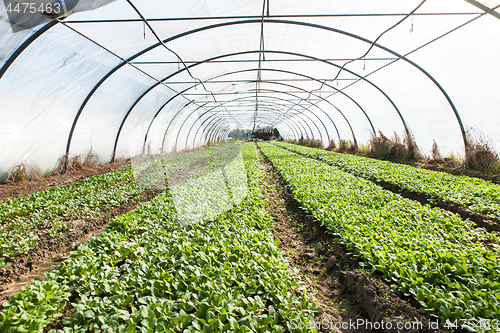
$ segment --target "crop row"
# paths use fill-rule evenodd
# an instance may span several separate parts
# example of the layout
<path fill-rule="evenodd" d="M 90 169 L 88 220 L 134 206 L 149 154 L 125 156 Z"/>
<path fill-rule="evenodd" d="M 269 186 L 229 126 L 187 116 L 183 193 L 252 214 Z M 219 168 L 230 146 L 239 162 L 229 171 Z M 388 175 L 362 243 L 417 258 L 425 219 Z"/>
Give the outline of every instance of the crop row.
<path fill-rule="evenodd" d="M 0 226 L 0 267 L 8 265 L 7 262 L 32 249 L 37 243 L 41 234 L 44 230 L 53 237 L 57 237 L 60 232 L 73 227 L 70 221 L 78 219 L 93 219 L 98 217 L 104 208 L 119 206 L 127 202 L 130 198 L 139 194 L 144 191 L 144 185 L 153 185 L 165 179 L 170 174 L 176 171 L 187 168 L 197 161 L 210 158 L 207 148 L 195 151 L 168 156 L 160 160 L 151 161 L 105 174 L 84 179 L 73 184 L 36 193 L 28 197 L 8 200 L 0 203 L 0 215 L 5 219 Z M 160 171 L 151 172 L 159 162 L 162 166 Z M 214 150 L 218 153 L 228 151 L 221 146 Z"/>
<path fill-rule="evenodd" d="M 261 189 L 255 148 L 247 144 L 242 150 L 246 168 L 248 195 L 237 206 L 211 219 L 191 224 L 180 223 L 173 198 L 168 190 L 149 202 L 141 204 L 137 209 L 112 220 L 105 232 L 94 238 L 69 255 L 59 267 L 46 274 L 44 280 L 36 280 L 33 285 L 24 288 L 3 305 L 0 315 L 0 331 L 19 332 L 40 332 L 50 323 L 64 314 L 69 307 L 74 308 L 74 316 L 61 320 L 65 327 L 57 332 L 234 332 L 295 331 L 286 328 L 289 322 L 298 323 L 311 320 L 313 309 L 296 273 L 288 268 L 287 263 L 276 246 L 269 228 L 272 224 Z M 219 181 L 216 170 L 212 177 L 208 175 L 185 181 L 193 187 L 198 180 L 206 184 Z M 220 188 L 214 185 L 210 197 L 218 201 Z M 227 168 L 241 168 L 241 159 Z M 200 196 L 202 202 L 206 197 Z"/>
<path fill-rule="evenodd" d="M 481 179 L 464 176 L 456 176 L 443 172 L 428 170 L 407 165 L 374 159 L 348 154 L 339 153 L 285 143 L 277 142 L 277 145 L 326 162 L 342 170 L 367 179 L 392 184 L 404 190 L 422 194 L 434 201 L 442 201 L 447 203 L 464 207 L 472 212 L 500 220 L 500 186 Z"/>
<path fill-rule="evenodd" d="M 363 259 L 367 266 L 382 273 L 384 278 L 396 289 L 408 296 L 412 295 L 423 307 L 422 311 L 441 320 L 500 319 L 500 249 L 498 236 L 475 228 L 471 221 L 464 221 L 452 213 L 415 202 L 383 189 L 374 183 L 342 171 L 325 163 L 305 157 L 267 143 L 259 145 L 264 153 L 288 183 L 296 199 L 304 209 L 315 216 L 353 254 Z"/>

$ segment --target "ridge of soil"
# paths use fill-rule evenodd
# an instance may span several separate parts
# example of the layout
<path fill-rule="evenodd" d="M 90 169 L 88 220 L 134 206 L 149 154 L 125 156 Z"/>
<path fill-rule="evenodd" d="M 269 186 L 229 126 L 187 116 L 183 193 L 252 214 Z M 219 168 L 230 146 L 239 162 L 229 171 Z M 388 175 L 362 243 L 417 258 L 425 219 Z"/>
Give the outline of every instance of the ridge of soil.
<path fill-rule="evenodd" d="M 128 202 L 120 206 L 104 209 L 100 217 L 89 221 L 79 220 L 72 221 L 73 229 L 63 232 L 56 237 L 52 237 L 48 234 L 42 235 L 34 248 L 14 259 L 8 267 L 0 268 L 0 304 L 7 300 L 10 296 L 18 292 L 23 286 L 30 285 L 34 278 L 39 278 L 53 266 L 60 264 L 63 260 L 64 254 L 76 249 L 79 243 L 87 242 L 91 237 L 103 232 L 110 219 L 128 212 L 136 208 L 140 203 L 150 201 L 163 191 L 156 189 L 149 189 L 134 197 L 129 198 Z"/>
<path fill-rule="evenodd" d="M 384 189 L 400 195 L 405 198 L 416 201 L 423 205 L 429 205 L 432 207 L 437 207 L 459 215 L 464 220 L 468 219 L 474 222 L 479 227 L 483 228 L 489 232 L 495 232 L 500 234 L 500 220 L 467 210 L 466 208 L 455 204 L 445 202 L 441 200 L 432 200 L 424 194 L 404 189 L 396 185 L 384 181 L 380 181 L 368 176 L 365 177 L 356 175 L 354 176 L 368 180 L 378 185 Z M 305 157 L 313 159 L 311 157 L 301 153 L 293 151 L 287 148 L 279 147 Z M 319 159 L 314 159 L 326 164 L 331 165 L 327 162 Z M 341 170 L 342 171 L 354 175 L 353 173 Z"/>
<path fill-rule="evenodd" d="M 131 165 L 129 161 L 119 161 L 114 163 L 97 165 L 98 166 L 82 166 L 81 168 L 75 169 L 65 174 L 55 174 L 47 177 L 41 178 L 37 181 L 22 181 L 16 182 L 8 181 L 0 182 L 0 201 L 22 197 L 26 197 L 35 193 L 43 191 L 49 188 L 57 187 L 65 185 L 73 184 L 78 181 L 89 177 L 104 174 L 124 168 Z"/>
<path fill-rule="evenodd" d="M 325 310 L 314 317 L 315 323 L 330 323 L 317 327 L 322 331 L 349 332 L 396 332 L 397 323 L 421 321 L 422 325 L 405 331 L 414 333 L 421 332 L 443 332 L 447 331 L 443 326 L 434 324 L 416 309 L 421 307 L 416 301 L 393 292 L 387 283 L 374 273 L 368 274 L 362 270 L 359 261 L 349 256 L 346 247 L 338 242 L 319 221 L 303 210 L 293 198 L 284 181 L 266 157 L 261 152 L 262 166 L 266 180 L 262 190 L 268 202 L 270 214 L 275 223 L 273 229 L 274 236 L 278 241 L 278 246 L 289 260 L 290 266 L 299 268 L 301 275 L 305 277 L 307 289 L 316 293 L 314 302 Z M 377 330 L 368 326 L 352 328 L 340 327 L 340 323 L 356 322 L 358 320 L 368 321 L 372 323 L 391 322 L 393 327 Z"/>

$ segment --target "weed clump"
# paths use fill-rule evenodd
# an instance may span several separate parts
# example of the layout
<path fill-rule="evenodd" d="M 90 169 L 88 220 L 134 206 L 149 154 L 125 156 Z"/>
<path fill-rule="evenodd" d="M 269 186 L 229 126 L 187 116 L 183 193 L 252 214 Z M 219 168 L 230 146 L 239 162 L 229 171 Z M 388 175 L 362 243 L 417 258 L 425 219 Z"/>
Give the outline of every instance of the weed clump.
<path fill-rule="evenodd" d="M 42 172 L 39 166 L 35 164 L 31 165 L 23 162 L 15 166 L 8 171 L 6 180 L 15 182 L 28 180 L 31 181 L 39 181 L 42 177 Z"/>
<path fill-rule="evenodd" d="M 380 131 L 378 136 L 372 136 L 370 143 L 370 150 L 369 155 L 376 158 L 390 160 L 419 160 L 422 156 L 414 139 L 411 135 L 406 135 L 403 141 L 395 131 L 392 140 L 386 136 Z"/>
<path fill-rule="evenodd" d="M 484 135 L 475 133 L 471 129 L 467 129 L 468 145 L 464 162 L 464 168 L 472 169 L 488 173 L 496 173 L 500 172 L 500 162 L 498 154 Z"/>

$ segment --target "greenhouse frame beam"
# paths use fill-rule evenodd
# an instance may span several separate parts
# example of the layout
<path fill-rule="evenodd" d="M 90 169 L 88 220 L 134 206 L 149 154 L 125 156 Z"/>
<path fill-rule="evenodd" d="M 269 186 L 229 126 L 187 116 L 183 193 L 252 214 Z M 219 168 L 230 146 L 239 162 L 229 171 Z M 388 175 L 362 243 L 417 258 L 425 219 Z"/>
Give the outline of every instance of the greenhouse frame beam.
<path fill-rule="evenodd" d="M 298 105 L 305 110 L 301 112 L 296 110 L 298 112 L 290 116 L 290 119 L 298 115 L 302 115 L 309 119 L 316 127 L 320 135 L 321 141 L 323 138 L 323 134 L 322 136 L 321 131 L 316 123 L 308 116 L 303 112 L 308 111 L 315 116 L 316 116 L 323 126 L 327 135 L 329 141 L 330 136 L 328 131 L 322 120 L 313 112 L 302 105 Z M 249 96 L 229 101 L 226 101 L 226 103 L 233 103 L 237 101 L 252 102 L 255 100 L 247 100 L 253 98 L 253 96 Z M 264 102 L 263 105 L 273 104 L 281 106 L 285 108 L 289 108 L 289 106 L 284 104 L 273 102 Z M 280 114 L 281 110 L 275 109 L 277 111 L 278 117 L 285 116 L 282 114 Z M 312 136 L 314 136 L 311 128 L 307 122 L 304 123 L 308 126 Z M 282 101 L 288 101 L 281 98 L 273 97 L 275 99 Z M 253 105 L 252 108 L 253 110 Z"/>
<path fill-rule="evenodd" d="M 317 129 L 320 135 L 322 141 L 322 136 L 321 131 L 318 126 L 310 117 L 303 113 L 306 111 L 301 112 L 297 111 L 297 113 L 291 115 L 289 119 L 296 117 L 302 121 L 309 128 L 309 132 L 311 133 L 312 138 L 314 138 L 314 133 L 311 127 L 308 122 L 303 119 L 302 119 L 297 115 L 302 115 L 309 119 L 311 123 L 315 124 L 314 125 Z M 262 108 L 259 104 L 259 109 L 276 111 L 278 115 L 278 117 L 283 115 L 278 114 L 282 111 L 280 109 L 272 108 L 271 109 L 269 105 L 262 103 L 263 107 Z M 286 108 L 289 106 L 282 104 L 278 103 L 274 103 L 274 105 L 279 105 L 284 107 Z M 306 134 L 308 137 L 307 130 L 303 124 L 302 126 Z M 326 128 L 320 118 L 316 116 L 323 125 Z M 311 112 L 313 115 L 314 113 L 309 110 L 307 111 Z M 235 100 L 233 101 L 229 101 L 232 102 L 237 101 Z M 303 108 L 307 110 L 304 106 Z M 329 135 L 327 133 L 328 137 L 329 139 Z M 250 97 L 245 97 L 248 98 L 252 98 Z M 273 105 L 273 103 L 270 104 Z"/>
<path fill-rule="evenodd" d="M 325 130 L 327 137 L 328 141 L 330 140 L 330 136 L 328 130 L 325 125 L 323 121 L 313 112 L 305 107 L 301 105 L 297 105 L 305 110 L 301 112 L 298 110 L 296 110 L 296 113 L 289 117 L 292 118 L 297 116 L 302 115 L 309 119 L 314 125 L 318 131 L 320 136 L 320 140 L 323 141 L 323 136 L 318 126 L 310 117 L 305 114 L 306 111 L 308 111 L 316 117 L 320 122 Z M 264 109 L 273 105 L 283 106 L 284 108 L 288 108 L 291 106 L 277 102 L 265 101 L 261 101 L 258 109 L 261 109 L 261 105 L 265 106 L 262 109 Z M 250 98 L 250 96 L 244 98 L 233 100 L 230 102 L 243 101 L 248 101 L 245 99 Z M 275 97 L 271 98 L 276 100 L 288 102 L 287 100 L 281 98 Z M 314 135 L 310 126 L 308 125 L 312 136 L 314 139 Z M 280 116 L 284 116 L 284 114 L 278 114 L 278 119 Z M 282 110 L 277 109 L 272 109 L 280 112 Z M 248 102 L 253 102 L 249 100 Z"/>
<path fill-rule="evenodd" d="M 281 124 L 287 125 L 290 129 L 293 137 L 295 135 L 300 138 L 299 131 L 301 134 L 301 131 L 297 124 L 295 124 L 292 120 L 290 124 L 286 122 L 284 122 L 289 119 L 284 119 L 286 120 L 281 122 Z M 203 121 L 197 129 L 193 137 L 193 147 L 196 143 L 196 138 L 198 135 L 199 130 L 203 127 L 204 123 L 213 116 L 216 116 L 212 113 L 208 118 Z M 205 112 L 205 113 L 195 120 L 188 133 L 190 133 L 197 121 L 202 119 L 201 118 L 208 112 Z M 296 128 L 291 125 L 297 126 Z M 202 131 L 205 131 L 206 127 L 205 129 Z"/>
<path fill-rule="evenodd" d="M 223 119 L 220 119 L 220 118 L 213 124 L 212 124 L 205 136 L 205 137 L 204 141 L 209 142 L 214 142 L 213 135 L 214 137 L 214 133 L 218 127 L 223 126 Z"/>
<path fill-rule="evenodd" d="M 339 140 L 341 139 L 340 136 L 340 134 L 338 128 L 336 124 L 333 120 L 328 113 L 329 112 L 323 112 L 325 111 L 320 108 L 319 108 L 329 119 L 333 125 L 335 129 Z M 275 93 L 284 94 L 300 98 L 292 93 L 276 90 L 266 89 L 262 89 L 262 91 L 264 91 L 267 93 Z M 312 105 L 311 106 L 317 106 L 308 99 L 307 100 L 304 100 Z"/>
<path fill-rule="evenodd" d="M 193 124 L 191 126 L 187 134 L 185 142 L 185 146 L 188 146 L 189 136 L 193 127 L 197 120 L 195 120 Z M 194 113 L 195 112 L 191 112 L 186 118 L 180 128 L 179 131 L 180 132 L 184 124 Z M 199 117 L 203 117 L 208 111 L 207 111 L 201 115 L 199 115 Z M 245 98 L 253 98 L 253 96 L 249 96 Z M 327 135 L 329 135 L 328 132 L 327 130 Z M 177 144 L 177 139 L 176 141 L 176 146 Z M 306 108 L 302 106 L 304 109 Z M 235 101 L 233 100 L 234 101 L 229 101 L 231 102 Z M 194 147 L 194 142 L 193 145 Z M 283 98 L 282 100 L 284 100 Z M 278 116 L 279 118 L 279 115 Z M 335 124 L 334 125 L 335 127 Z M 339 138 L 340 140 L 340 137 Z"/>
<path fill-rule="evenodd" d="M 143 147 L 143 151 L 144 151 L 147 140 L 148 135 L 154 121 L 162 110 L 166 107 L 167 103 L 168 104 L 176 98 L 180 96 L 186 91 L 187 91 L 193 88 L 189 87 L 187 88 L 181 92 L 173 96 L 164 104 L 159 109 L 152 118 L 145 136 Z M 118 133 L 116 139 L 115 137 L 115 142 L 118 142 L 120 133 Z M 134 109 L 130 108 L 127 114 L 129 114 Z M 113 155 L 115 155 L 117 151 L 113 150 Z M 210 109 L 210 111 L 216 108 L 217 107 L 214 107 Z M 140 97 L 140 98 L 144 97 L 145 93 Z M 145 91 L 148 93 L 149 89 Z M 134 103 L 135 105 L 138 103 Z M 216 111 L 211 111 L 214 112 Z"/>
<path fill-rule="evenodd" d="M 403 125 L 407 130 L 407 134 L 410 135 L 407 125 L 399 109 L 389 96 L 379 87 L 371 81 L 356 73 L 347 69 L 343 69 L 347 72 L 365 81 L 377 89 L 392 105 L 403 123 Z M 306 78 L 309 80 L 316 81 L 323 84 L 344 95 L 356 104 L 364 114 L 370 124 L 373 134 L 376 134 L 373 124 L 371 120 L 363 108 L 351 97 L 346 93 L 326 83 L 309 76 L 294 72 L 288 71 L 282 71 L 290 74 L 292 73 Z M 319 59 L 305 54 L 283 51 L 267 50 L 266 53 L 273 53 L 291 55 L 303 58 L 316 60 L 326 64 L 337 68 L 341 68 L 341 66 L 326 61 L 322 61 Z M 253 51 L 243 51 L 221 55 L 206 59 L 198 63 L 188 66 L 190 68 L 203 64 L 214 59 L 218 59 L 233 56 L 247 54 L 257 53 L 260 51 L 257 50 Z M 210 78 L 204 81 L 207 82 L 212 79 L 221 77 L 225 75 L 244 71 L 239 71 L 235 72 L 232 72 Z M 171 77 L 186 70 L 185 67 L 174 72 Z M 267 69 L 271 71 L 278 71 L 280 70 Z M 348 119 L 342 114 L 343 118 Z"/>
<path fill-rule="evenodd" d="M 170 127 L 172 123 L 177 117 L 178 115 L 182 114 L 182 110 L 186 107 L 192 103 L 188 103 L 184 106 L 179 110 L 178 110 L 169 122 L 163 136 L 162 143 L 162 151 L 164 148 L 164 144 Z M 177 146 L 178 138 L 185 121 L 201 107 L 199 107 L 193 111 L 188 115 L 179 129 L 177 133 L 175 147 Z M 152 122 L 151 122 L 146 133 L 144 143 L 143 150 L 144 152 L 145 148 L 150 127 L 151 129 Z M 178 94 L 170 99 L 167 103 L 166 102 L 155 115 L 154 119 L 166 105 L 170 101 L 179 96 Z M 205 112 L 204 114 L 214 111 L 211 111 L 219 106 L 215 106 Z M 212 113 L 213 116 L 217 116 L 221 119 L 225 119 L 216 113 Z M 211 103 L 207 101 L 203 106 L 209 103 Z M 307 124 L 309 128 L 309 126 L 306 121 L 303 123 Z M 312 123 L 312 121 L 308 116 L 308 118 Z M 289 117 L 291 118 L 295 115 Z M 310 129 L 310 130 L 312 134 L 312 130 Z"/>
<path fill-rule="evenodd" d="M 258 62 L 258 59 L 228 59 L 226 60 L 216 60 L 207 62 L 213 64 L 226 63 L 247 63 Z M 176 65 L 180 62 L 176 61 L 132 61 L 131 64 L 141 65 L 145 65 L 152 64 L 150 65 L 167 64 L 174 64 Z M 319 60 L 311 59 L 266 59 L 266 62 L 314 62 Z M 375 60 L 380 61 L 391 61 L 399 59 L 395 57 L 383 57 L 381 58 L 364 58 L 363 61 L 371 61 Z M 337 58 L 327 59 L 321 58 L 320 61 L 351 61 L 356 60 L 351 58 Z M 203 60 L 197 60 L 193 61 L 184 61 L 185 64 L 194 64 L 199 62 Z"/>
<path fill-rule="evenodd" d="M 189 90 L 194 86 L 198 85 L 196 83 L 192 86 L 188 87 L 167 101 L 156 113 L 148 127 L 148 132 L 146 133 L 145 142 L 146 142 L 148 133 L 150 127 L 151 129 L 152 124 L 163 108 L 175 98 Z M 357 140 L 351 125 L 348 120 L 342 112 L 334 105 L 330 101 L 322 99 L 340 112 L 348 124 L 351 130 L 353 137 L 354 142 L 357 144 Z M 160 84 L 155 84 L 144 92 L 128 111 L 126 116 L 132 112 L 133 108 L 138 102 L 142 98 L 155 87 Z M 297 89 L 309 93 L 308 91 L 302 88 L 295 86 L 285 84 L 281 84 L 283 85 Z M 333 121 L 327 112 L 318 107 L 319 110 L 326 114 L 329 119 L 333 122 Z M 181 72 L 183 70 L 175 72 L 168 76 L 171 77 Z M 366 117 L 368 117 L 364 111 L 358 103 L 357 103 L 351 98 L 358 106 L 362 110 Z M 221 75 L 228 75 L 236 73 L 235 72 L 228 73 Z M 368 118 L 369 121 L 372 126 L 374 132 L 373 125 L 370 119 Z M 311 94 L 321 99 L 323 97 Z M 117 142 L 119 138 L 119 132 L 116 140 Z M 212 79 L 209 79 L 204 82 L 208 82 Z M 328 131 L 327 132 L 327 136 L 330 138 Z M 295 73 L 294 74 L 300 75 L 302 74 Z M 319 119 L 319 118 L 316 114 L 315 116 Z M 220 77 L 219 75 L 214 78 Z M 311 105 L 315 105 L 312 102 Z M 279 82 L 275 84 L 280 84 Z M 333 125 L 337 128 L 335 124 Z M 165 80 L 169 78 L 167 77 Z M 314 80 L 313 78 L 310 79 Z M 116 152 L 112 153 L 115 154 Z M 333 88 L 335 90 L 337 89 Z"/>
<path fill-rule="evenodd" d="M 4 64 L 0 70 L 0 80 L 5 73 L 19 56 L 39 37 L 44 33 L 54 26 L 58 24 L 58 21 L 50 21 L 35 32 L 20 45 L 13 53 Z"/>
<path fill-rule="evenodd" d="M 354 143 L 357 145 L 357 140 L 353 129 L 349 121 L 342 111 L 329 101 L 300 87 L 286 84 L 278 82 L 272 84 L 279 84 L 296 89 L 301 90 L 322 100 L 329 104 L 333 107 L 340 113 L 347 123 L 351 131 L 353 138 Z M 374 134 L 376 133 L 373 124 L 371 120 L 363 108 L 352 98 L 344 92 L 341 93 L 348 98 L 358 106 L 365 116 L 369 122 L 371 126 L 372 130 Z M 247 71 L 255 71 L 255 69 L 248 69 L 239 71 L 231 72 L 219 75 L 209 79 L 205 80 L 205 82 L 209 83 L 211 79 Z M 302 74 L 288 71 L 266 69 L 262 69 L 268 71 L 277 71 L 300 76 L 306 77 L 313 81 L 316 79 L 306 76 Z M 156 118 L 156 117 L 161 111 L 171 100 L 168 100 L 166 104 L 162 106 L 152 119 L 152 123 Z M 169 75 L 165 80 L 176 75 L 186 69 L 182 69 Z M 323 84 L 335 90 L 335 91 L 339 91 L 338 89 L 328 84 L 317 81 Z M 151 91 L 157 84 L 149 88 L 140 98 L 143 98 L 147 92 Z M 187 88 L 181 92 L 182 94 L 198 84 L 195 84 Z M 333 121 L 326 111 L 319 108 L 322 112 L 326 114 L 329 119 L 333 122 Z M 392 104 L 398 112 L 399 111 L 393 102 Z M 254 53 L 258 51 L 256 51 L 244 51 Z M 390 102 L 393 101 L 386 95 Z M 197 64 L 189 66 L 196 66 Z M 133 110 L 129 110 L 130 113 Z M 337 128 L 334 123 L 335 128 Z"/>
<path fill-rule="evenodd" d="M 298 115 L 303 115 L 309 119 L 312 123 L 314 123 L 311 118 L 310 118 L 306 115 L 298 112 L 297 114 L 290 115 L 289 118 L 285 117 L 285 119 L 290 121 L 296 125 L 298 128 L 298 124 L 300 124 L 304 129 L 304 131 L 308 132 L 303 124 L 299 122 L 295 122 L 292 118 Z M 301 120 L 305 124 L 306 124 L 312 134 L 313 133 L 311 128 L 308 123 L 299 117 L 297 118 Z M 192 128 L 196 122 L 196 119 L 195 121 L 188 132 L 188 134 L 186 140 L 186 145 L 187 147 L 187 142 L 189 138 L 189 133 L 191 132 Z M 188 115 L 185 120 L 186 121 L 194 112 Z M 316 124 L 315 125 L 318 129 L 318 131 L 322 137 L 321 132 Z M 211 116 L 216 116 L 220 117 L 220 116 L 216 114 L 212 114 Z M 279 110 L 275 110 L 277 114 L 280 114 Z M 203 117 L 208 111 L 201 115 L 199 116 Z M 179 130 L 179 133 L 183 126 L 182 124 Z M 226 101 L 226 103 L 231 102 L 235 102 L 233 101 Z M 245 97 L 248 98 L 252 98 L 250 95 L 249 97 Z M 300 132 L 302 133 L 302 129 L 301 131 L 299 127 Z M 176 142 L 177 144 L 177 140 L 176 138 Z M 284 123 L 283 120 L 282 123 Z"/>
<path fill-rule="evenodd" d="M 303 88 L 293 85 L 286 84 L 281 82 L 272 82 L 270 81 L 266 83 L 272 84 L 281 85 L 293 88 L 307 93 L 318 98 L 334 107 L 342 116 L 348 124 L 349 128 L 350 127 L 354 142 L 357 144 L 357 141 L 355 136 L 354 131 L 349 121 L 342 111 L 338 108 L 331 102 L 327 99 Z M 347 94 L 332 86 L 324 82 L 318 81 L 317 82 L 327 86 L 335 90 L 340 92 L 349 99 L 356 104 L 363 113 L 367 119 L 371 127 L 373 134 L 376 134 L 373 123 L 368 115 L 359 103 L 358 103 L 352 98 Z M 290 71 L 281 70 L 273 69 L 261 69 L 264 71 L 274 71 L 294 75 L 300 76 L 308 78 L 312 81 L 317 81 L 312 77 L 306 76 L 306 75 Z M 214 78 L 219 78 L 228 75 L 236 74 L 249 71 L 254 71 L 257 69 L 247 69 L 225 73 L 206 80 L 207 83 L 210 83 L 210 80 Z M 392 102 L 392 99 L 379 89 L 376 89 L 383 93 L 385 97 L 389 100 L 399 115 L 404 125 L 406 124 L 402 116 L 394 102 Z M 254 83 L 254 80 L 248 80 L 249 83 Z M 325 111 L 320 108 L 323 113 L 327 114 Z"/>
<path fill-rule="evenodd" d="M 497 12 L 491 8 L 477 1 L 473 0 L 463 0 L 474 6 L 484 11 L 485 12 L 487 12 L 494 17 L 498 19 L 500 19 L 500 13 Z"/>
<path fill-rule="evenodd" d="M 190 127 L 186 137 L 185 145 L 187 148 L 190 135 L 196 123 L 197 122 L 203 118 L 208 112 L 209 111 L 206 111 L 202 114 L 198 116 Z M 297 130 L 295 129 L 289 124 L 283 121 L 281 124 L 286 125 L 292 133 Z M 197 131 L 193 138 L 193 148 L 196 144 L 196 138 L 198 131 Z M 205 121 L 204 120 L 200 126 L 203 126 L 206 120 L 215 115 L 211 114 Z M 287 133 L 288 136 L 290 132 L 287 130 L 282 132 Z M 189 117 L 193 114 L 191 114 L 187 117 Z M 275 126 L 278 127 L 279 125 Z M 298 136 L 298 131 L 297 134 Z"/>
<path fill-rule="evenodd" d="M 271 81 L 286 82 L 311 82 L 311 80 L 309 79 L 264 79 L 259 81 L 259 82 L 264 83 Z M 252 80 L 239 79 L 237 80 L 222 80 L 210 81 L 209 83 L 219 84 L 222 83 L 238 83 L 257 82 L 257 80 Z M 194 83 L 191 81 L 176 81 L 172 82 L 168 82 L 169 85 L 176 85 L 180 84 L 184 85 Z M 360 79 L 355 78 L 350 78 L 348 79 L 338 79 L 335 81 L 356 81 Z M 328 81 L 332 79 L 325 79 L 315 78 L 315 81 L 321 82 L 322 81 Z M 209 81 L 205 81 L 203 82 L 207 82 Z"/>
<path fill-rule="evenodd" d="M 407 16 L 409 13 L 362 13 L 358 14 L 350 13 L 346 13 L 342 14 L 311 14 L 289 15 L 270 15 L 265 18 L 277 19 L 280 18 L 319 18 L 342 17 L 394 17 Z M 172 21 L 189 21 L 212 20 L 261 19 L 263 15 L 241 15 L 237 16 L 207 16 L 201 17 L 197 16 L 189 17 L 181 17 L 147 18 L 147 20 L 151 22 Z M 142 22 L 142 19 L 110 19 L 108 20 L 68 20 L 67 23 L 78 24 L 101 23 L 115 23 L 138 22 Z M 477 15 L 482 13 L 474 12 L 448 12 L 444 13 L 434 12 L 429 12 L 425 13 L 414 13 L 415 16 L 454 16 Z M 464 0 L 468 2 L 470 0 Z"/>
<path fill-rule="evenodd" d="M 468 151 L 468 142 L 466 132 L 459 114 L 453 102 L 445 90 L 434 77 L 413 61 L 386 47 L 355 34 L 335 28 L 317 24 L 305 22 L 294 21 L 265 18 L 264 21 L 268 23 L 283 24 L 288 24 L 309 27 L 328 31 L 344 35 L 361 41 L 377 47 L 391 54 L 413 66 L 424 74 L 434 83 L 444 96 L 450 105 L 457 119 L 461 130 L 466 152 Z M 75 127 L 83 109 L 97 89 L 115 72 L 126 64 L 140 56 L 162 45 L 162 43 L 156 43 L 130 57 L 124 62 L 118 65 L 105 75 L 92 90 L 87 97 L 82 105 L 75 118 L 68 140 L 66 152 L 69 155 L 70 146 Z M 261 23 L 262 19 L 257 20 L 251 19 L 249 20 L 235 21 L 219 23 L 206 26 L 183 32 L 179 34 L 163 40 L 164 43 L 192 34 L 203 31 L 216 28 L 242 24 L 250 24 Z M 406 127 L 407 133 L 409 133 L 409 129 Z"/>
<path fill-rule="evenodd" d="M 296 135 L 297 138 L 300 138 L 301 134 L 303 137 L 303 133 L 299 126 L 293 121 L 289 124 L 285 122 L 282 122 L 282 124 L 286 124 L 292 131 L 292 135 Z M 203 126 L 206 121 L 208 121 L 211 117 L 215 117 L 215 115 L 211 114 L 208 118 L 204 120 L 200 126 L 197 129 L 193 138 L 193 146 L 196 142 L 196 137 L 197 137 L 200 130 Z M 206 125 L 203 129 L 202 133 L 206 132 L 210 125 Z M 218 118 L 212 118 L 209 122 L 209 124 L 214 120 Z M 203 137 L 200 137 L 200 140 L 203 141 Z M 291 127 L 292 124 L 297 127 Z M 293 133 L 294 131 L 297 133 Z"/>

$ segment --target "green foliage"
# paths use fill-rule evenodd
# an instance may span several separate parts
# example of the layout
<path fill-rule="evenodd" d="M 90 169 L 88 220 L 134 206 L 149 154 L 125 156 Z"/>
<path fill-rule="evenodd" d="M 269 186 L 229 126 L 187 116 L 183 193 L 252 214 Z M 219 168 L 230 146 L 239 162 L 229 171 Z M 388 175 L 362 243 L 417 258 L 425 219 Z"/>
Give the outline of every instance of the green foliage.
<path fill-rule="evenodd" d="M 0 331 L 11 330 L 15 332 L 41 332 L 71 300 L 75 313 L 73 317 L 62 319 L 67 326 L 59 332 L 214 332 L 299 332 L 288 327 L 289 322 L 302 323 L 312 320 L 313 306 L 296 272 L 290 270 L 276 245 L 269 229 L 272 224 L 260 186 L 260 179 L 256 151 L 252 144 L 244 144 L 241 149 L 247 171 L 249 195 L 232 209 L 209 220 L 182 226 L 178 221 L 175 203 L 169 191 L 163 193 L 151 201 L 140 205 L 136 210 L 112 220 L 106 231 L 78 248 L 56 269 L 45 275 L 45 280 L 24 288 L 8 302 L 0 313 Z M 42 314 L 36 309 L 39 305 L 56 309 Z M 189 181 L 192 186 L 197 181 L 205 181 L 203 176 Z M 41 295 L 40 289 L 49 290 Z"/>
<path fill-rule="evenodd" d="M 269 144 L 258 144 L 289 185 L 295 197 L 304 209 L 313 215 L 326 226 L 333 236 L 338 237 L 352 254 L 364 260 L 369 267 L 382 273 L 384 278 L 405 295 L 412 296 L 423 306 L 422 310 L 429 316 L 438 318 L 443 322 L 447 319 L 500 319 L 500 249 L 498 236 L 475 228 L 472 222 L 462 220 L 452 213 L 422 205 L 385 190 L 371 182 L 342 171 L 317 160 L 307 158 Z"/>
<path fill-rule="evenodd" d="M 277 145 L 305 155 L 328 163 L 342 170 L 367 179 L 388 183 L 397 186 L 402 189 L 423 194 L 432 200 L 439 200 L 464 207 L 473 212 L 500 220 L 500 186 L 481 179 L 464 176 L 455 176 L 447 173 L 417 168 L 412 166 L 347 154 L 343 154 L 277 142 Z"/>

